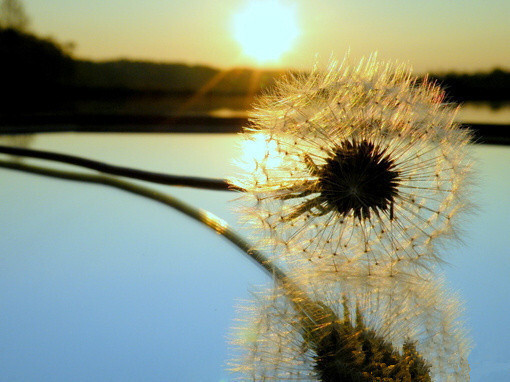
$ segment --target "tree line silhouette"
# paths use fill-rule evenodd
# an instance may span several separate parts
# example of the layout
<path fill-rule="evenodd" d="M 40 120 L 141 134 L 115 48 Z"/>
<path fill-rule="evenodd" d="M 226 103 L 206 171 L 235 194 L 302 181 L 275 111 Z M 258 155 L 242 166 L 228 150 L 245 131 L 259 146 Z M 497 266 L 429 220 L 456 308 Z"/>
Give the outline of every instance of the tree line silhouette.
<path fill-rule="evenodd" d="M 506 71 L 500 68 L 497 68 L 489 72 L 468 74 L 456 73 L 449 73 L 442 75 L 432 75 L 431 77 L 439 82 L 446 91 L 451 100 L 455 102 L 480 101 L 501 102 L 510 100 L 510 71 Z"/>
<path fill-rule="evenodd" d="M 49 38 L 39 37 L 22 29 L 3 25 L 0 30 L 0 73 L 4 94 L 8 94 L 9 101 L 2 104 L 4 111 L 33 106 L 44 107 L 45 103 L 65 99 L 93 99 L 139 96 L 189 95 L 195 93 L 201 89 L 211 95 L 243 95 L 256 93 L 271 85 L 283 71 L 272 70 L 234 69 L 225 71 L 215 68 L 199 65 L 193 66 L 180 63 L 162 63 L 121 60 L 98 62 L 74 59 L 70 47 L 59 43 Z M 479 101 L 503 102 L 510 100 L 510 71 L 495 68 L 492 72 L 468 74 L 451 73 L 429 76 L 444 86 L 452 102 Z"/>

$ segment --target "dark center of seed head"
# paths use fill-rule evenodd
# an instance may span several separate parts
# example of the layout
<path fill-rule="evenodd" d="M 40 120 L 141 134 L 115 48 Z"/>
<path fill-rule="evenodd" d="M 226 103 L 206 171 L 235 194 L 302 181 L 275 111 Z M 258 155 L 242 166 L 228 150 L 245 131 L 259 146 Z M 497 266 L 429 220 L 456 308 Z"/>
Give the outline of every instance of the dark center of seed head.
<path fill-rule="evenodd" d="M 395 168 L 395 163 L 383 148 L 378 147 L 366 140 L 346 140 L 333 150 L 332 154 L 318 170 L 319 190 L 323 199 L 341 214 L 346 215 L 352 212 L 359 220 L 370 218 L 371 214 L 390 210 L 392 216 L 392 205 L 397 194 L 397 187 L 399 183 L 399 173 Z"/>

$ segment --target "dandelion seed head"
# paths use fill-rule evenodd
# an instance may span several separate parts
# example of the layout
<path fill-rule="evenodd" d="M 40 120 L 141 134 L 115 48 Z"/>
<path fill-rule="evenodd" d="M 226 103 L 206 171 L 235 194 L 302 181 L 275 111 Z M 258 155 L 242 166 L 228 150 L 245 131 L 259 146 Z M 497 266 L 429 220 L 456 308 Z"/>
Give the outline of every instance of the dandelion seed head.
<path fill-rule="evenodd" d="M 373 144 L 365 140 L 360 142 L 347 140 L 339 144 L 331 155 L 321 167 L 312 170 L 317 177 L 317 190 L 322 203 L 326 208 L 319 212 L 326 213 L 333 209 L 339 214 L 346 216 L 351 214 L 359 220 L 370 219 L 372 211 L 377 214 L 388 210 L 393 202 L 397 193 L 398 177 L 398 172 L 393 170 L 393 162 L 391 158 L 378 150 Z"/>
<path fill-rule="evenodd" d="M 233 341 L 240 354 L 231 364 L 239 380 L 262 381 L 325 381 L 348 380 L 371 381 L 378 380 L 455 381 L 464 382 L 470 379 L 468 362 L 469 344 L 459 317 L 460 305 L 455 296 L 445 290 L 441 282 L 437 282 L 432 279 L 422 279 L 419 283 L 413 278 L 397 281 L 385 279 L 377 280 L 370 287 L 364 282 L 342 282 L 328 288 L 307 283 L 307 293 L 316 300 L 321 308 L 320 323 L 311 326 L 303 325 L 302 313 L 285 290 L 277 286 L 268 293 L 260 293 L 245 309 L 241 327 L 249 327 L 250 336 L 235 336 Z M 421 379 L 410 369 L 413 363 L 421 363 Z"/>
<path fill-rule="evenodd" d="M 321 265 L 326 260 L 332 270 L 343 261 L 357 261 L 365 264 L 365 269 L 377 267 L 431 266 L 441 260 L 432 251 L 436 242 L 451 235 L 455 230 L 457 213 L 466 210 L 471 163 L 466 147 L 471 135 L 454 122 L 456 108 L 443 102 L 444 94 L 437 86 L 425 80 L 418 81 L 405 66 L 383 63 L 371 58 L 354 67 L 334 63 L 326 70 L 315 69 L 310 73 L 294 74 L 281 81 L 274 90 L 261 98 L 255 108 L 245 135 L 247 142 L 256 136 L 263 153 L 249 170 L 231 182 L 247 191 L 247 197 L 256 201 L 247 212 L 251 224 L 265 232 L 265 245 L 269 243 L 290 262 L 304 261 L 315 263 L 321 256 Z M 278 247 L 291 250 L 278 251 Z"/>

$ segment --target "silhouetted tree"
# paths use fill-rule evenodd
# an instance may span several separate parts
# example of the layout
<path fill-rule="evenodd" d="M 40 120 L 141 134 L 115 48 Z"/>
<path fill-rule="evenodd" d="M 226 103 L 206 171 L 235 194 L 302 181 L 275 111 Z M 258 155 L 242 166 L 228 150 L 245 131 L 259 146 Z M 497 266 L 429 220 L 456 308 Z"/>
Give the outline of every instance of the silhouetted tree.
<path fill-rule="evenodd" d="M 20 105 L 21 100 L 25 105 L 37 99 L 41 101 L 59 93 L 66 79 L 72 75 L 73 67 L 73 61 L 58 44 L 49 39 L 45 39 L 11 28 L 6 29 L 0 29 L 0 78 L 3 94 L 7 95 L 8 101 L 0 106 L 9 108 Z"/>
<path fill-rule="evenodd" d="M 0 4 L 0 27 L 6 29 L 14 29 L 20 31 L 26 31 L 29 24 L 29 19 L 25 12 L 24 7 L 20 1 L 16 0 L 3 0 Z"/>

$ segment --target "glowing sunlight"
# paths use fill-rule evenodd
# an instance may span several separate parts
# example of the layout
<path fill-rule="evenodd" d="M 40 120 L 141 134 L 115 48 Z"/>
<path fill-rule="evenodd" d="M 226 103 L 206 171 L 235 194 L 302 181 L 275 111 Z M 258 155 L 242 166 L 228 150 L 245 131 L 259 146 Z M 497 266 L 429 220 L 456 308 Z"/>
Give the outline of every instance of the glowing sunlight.
<path fill-rule="evenodd" d="M 233 32 L 235 40 L 241 45 L 245 54 L 260 63 L 276 61 L 286 52 L 291 48 L 299 34 L 295 9 L 291 6 L 284 4 L 277 0 L 253 0 L 248 3 L 238 12 L 233 16 Z"/>
<path fill-rule="evenodd" d="M 278 168 L 281 164 L 282 160 L 282 156 L 278 151 L 274 140 L 269 139 L 271 138 L 264 133 L 252 134 L 251 139 L 242 141 L 241 146 L 241 151 L 242 153 L 238 165 L 246 171 L 246 172 L 251 173 L 255 172 L 259 165 L 263 163 L 265 167 L 271 169 Z"/>

